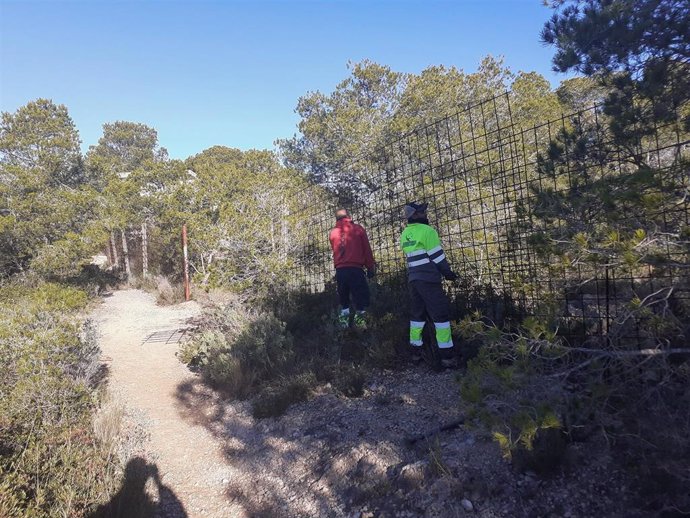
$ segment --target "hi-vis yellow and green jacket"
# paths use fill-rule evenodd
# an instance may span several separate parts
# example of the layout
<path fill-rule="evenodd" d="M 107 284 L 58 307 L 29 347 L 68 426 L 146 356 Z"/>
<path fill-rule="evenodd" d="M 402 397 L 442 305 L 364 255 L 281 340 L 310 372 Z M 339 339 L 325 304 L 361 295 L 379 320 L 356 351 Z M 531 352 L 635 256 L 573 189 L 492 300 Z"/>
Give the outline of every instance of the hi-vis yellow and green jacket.
<path fill-rule="evenodd" d="M 421 223 L 409 223 L 401 234 L 401 247 L 407 258 L 408 274 L 408 281 L 442 282 L 442 277 L 452 273 L 443 251 L 437 231 L 429 225 Z"/>

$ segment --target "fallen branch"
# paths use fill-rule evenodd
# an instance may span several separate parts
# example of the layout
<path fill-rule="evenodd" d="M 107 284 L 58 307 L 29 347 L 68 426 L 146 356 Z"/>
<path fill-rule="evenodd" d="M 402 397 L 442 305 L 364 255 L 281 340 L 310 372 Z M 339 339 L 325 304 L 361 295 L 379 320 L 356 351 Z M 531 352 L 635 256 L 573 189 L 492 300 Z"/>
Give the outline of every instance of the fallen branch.
<path fill-rule="evenodd" d="M 425 440 L 433 437 L 445 431 L 453 430 L 463 424 L 465 420 L 464 416 L 445 424 L 432 430 L 422 434 L 406 438 L 405 442 L 408 446 L 412 446 L 417 442 L 421 440 Z"/>
<path fill-rule="evenodd" d="M 570 352 L 581 352 L 591 354 L 595 354 L 603 356 L 616 357 L 627 357 L 650 356 L 654 356 L 676 354 L 690 354 L 690 348 L 655 349 L 643 349 L 636 351 L 610 351 L 598 349 L 593 349 L 561 346 L 560 348 Z"/>

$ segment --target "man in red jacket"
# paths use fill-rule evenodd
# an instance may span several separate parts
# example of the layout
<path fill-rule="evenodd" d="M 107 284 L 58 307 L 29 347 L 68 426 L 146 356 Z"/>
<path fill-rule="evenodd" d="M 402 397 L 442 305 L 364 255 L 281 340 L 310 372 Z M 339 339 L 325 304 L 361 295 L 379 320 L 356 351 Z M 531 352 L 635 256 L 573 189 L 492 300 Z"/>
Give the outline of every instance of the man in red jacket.
<path fill-rule="evenodd" d="M 376 272 L 376 267 L 373 255 L 366 232 L 362 226 L 354 223 L 345 209 L 339 209 L 336 213 L 336 226 L 330 231 L 329 238 L 331 244 L 336 274 L 337 288 L 341 306 L 339 321 L 341 327 L 348 327 L 350 315 L 350 294 L 352 297 L 356 311 L 354 318 L 354 322 L 357 327 L 365 326 L 365 311 L 369 304 L 369 289 L 366 277 L 373 278 Z"/>

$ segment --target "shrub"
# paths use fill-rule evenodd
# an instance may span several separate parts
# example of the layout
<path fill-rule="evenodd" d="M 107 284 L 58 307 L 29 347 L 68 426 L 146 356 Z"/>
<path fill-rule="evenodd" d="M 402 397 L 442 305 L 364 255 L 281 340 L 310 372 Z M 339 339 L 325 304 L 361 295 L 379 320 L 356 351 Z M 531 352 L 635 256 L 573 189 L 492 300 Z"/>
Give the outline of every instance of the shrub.
<path fill-rule="evenodd" d="M 361 367 L 345 365 L 336 373 L 335 384 L 336 389 L 346 396 L 352 398 L 361 397 L 364 392 L 364 385 L 368 376 L 368 372 Z"/>
<path fill-rule="evenodd" d="M 154 293 L 156 297 L 157 304 L 162 306 L 171 305 L 184 302 L 184 288 L 179 283 L 173 284 L 165 277 L 159 276 L 155 279 L 155 289 Z"/>
<path fill-rule="evenodd" d="M 233 353 L 247 369 L 253 372 L 257 379 L 261 380 L 274 378 L 277 373 L 284 372 L 293 358 L 293 340 L 291 335 L 287 333 L 285 323 L 270 313 L 261 313 L 254 317 L 231 344 L 231 349 Z"/>
<path fill-rule="evenodd" d="M 366 337 L 367 343 L 367 364 L 379 368 L 392 368 L 398 364 L 401 357 L 401 348 L 406 347 L 409 339 L 409 321 L 403 320 L 402 315 L 391 312 L 387 312 L 372 319 L 372 323 L 371 328 Z"/>
<path fill-rule="evenodd" d="M 31 269 L 35 272 L 47 279 L 52 278 L 65 279 L 78 276 L 82 268 L 89 262 L 91 253 L 98 247 L 89 242 L 82 236 L 68 231 L 62 238 L 51 243 L 41 246 L 31 262 Z"/>
<path fill-rule="evenodd" d="M 533 318 L 524 321 L 520 332 L 506 333 L 487 323 L 478 314 L 465 318 L 459 327 L 465 339 L 482 341 L 484 345 L 477 356 L 468 363 L 468 369 L 461 382 L 461 395 L 473 416 L 487 428 L 516 469 L 548 474 L 556 469 L 564 457 L 567 441 L 584 441 L 597 430 L 603 433 L 618 464 L 626 467 L 637 492 L 646 492 L 645 503 L 653 497 L 655 506 L 687 507 L 690 503 L 686 490 L 690 479 L 682 466 L 690 462 L 690 452 L 686 447 L 690 424 L 687 419 L 687 408 L 690 401 L 690 369 L 683 355 L 676 360 L 662 354 L 648 356 L 642 351 L 609 350 L 604 343 L 597 349 L 572 348 L 562 342 L 541 322 Z"/>
<path fill-rule="evenodd" d="M 258 383 L 272 380 L 286 374 L 291 368 L 294 356 L 292 336 L 286 331 L 284 323 L 270 313 L 250 313 L 240 304 L 234 301 L 225 306 L 213 306 L 207 309 L 200 331 L 189 341 L 182 344 L 178 353 L 179 359 L 193 367 L 198 367 L 205 379 L 214 386 L 224 390 L 234 397 L 244 397 L 250 393 Z"/>
<path fill-rule="evenodd" d="M 181 343 L 177 356 L 182 362 L 192 367 L 198 367 L 205 364 L 213 351 L 225 350 L 228 346 L 225 337 L 220 331 L 214 330 L 205 330 L 196 335 L 190 340 L 185 341 Z"/>
<path fill-rule="evenodd" d="M 277 417 L 283 414 L 290 405 L 307 400 L 310 394 L 312 389 L 316 384 L 316 377 L 310 372 L 282 379 L 265 387 L 252 403 L 252 412 L 254 417 L 258 418 Z"/>
<path fill-rule="evenodd" d="M 472 414 L 480 419 L 499 445 L 505 458 L 511 460 L 516 468 L 522 470 L 530 469 L 542 473 L 553 471 L 564 458 L 565 446 L 561 416 L 567 399 L 567 392 L 558 378 L 546 381 L 542 375 L 547 373 L 537 358 L 546 358 L 550 353 L 550 348 L 558 345 L 542 339 L 543 333 L 536 333 L 537 326 L 533 319 L 528 320 L 526 330 L 530 337 L 507 334 L 484 320 L 480 314 L 476 313 L 465 317 L 458 326 L 464 343 L 475 344 L 483 341 L 483 348 L 473 347 L 473 357 L 467 362 L 467 371 L 461 382 L 461 396 L 468 405 Z M 539 356 L 532 354 L 539 348 Z"/>
<path fill-rule="evenodd" d="M 256 380 L 255 373 L 245 366 L 241 362 L 230 350 L 225 349 L 221 350 L 216 349 L 211 351 L 208 357 L 204 363 L 203 372 L 205 378 L 213 385 L 221 388 L 234 397 L 243 398 L 247 396 L 251 391 Z"/>
<path fill-rule="evenodd" d="M 79 319 L 77 312 L 85 307 L 88 299 L 82 291 L 53 284 L 46 284 L 29 287 L 14 283 L 0 289 L 0 392 L 0 516 L 81 516 L 105 494 L 109 469 L 106 450 L 97 439 L 93 429 L 92 416 L 97 399 L 96 389 L 100 372 L 97 360 L 99 352 L 94 326 Z"/>

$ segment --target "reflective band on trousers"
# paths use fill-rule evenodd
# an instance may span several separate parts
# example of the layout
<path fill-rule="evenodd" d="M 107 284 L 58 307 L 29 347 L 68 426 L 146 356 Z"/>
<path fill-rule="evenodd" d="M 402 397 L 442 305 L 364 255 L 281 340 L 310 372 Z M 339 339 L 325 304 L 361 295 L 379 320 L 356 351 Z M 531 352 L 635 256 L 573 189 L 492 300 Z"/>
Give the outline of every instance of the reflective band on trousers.
<path fill-rule="evenodd" d="M 435 322 L 436 333 L 436 337 L 437 343 L 439 348 L 449 348 L 453 346 L 450 326 L 450 322 Z"/>
<path fill-rule="evenodd" d="M 410 344 L 417 346 L 421 346 L 423 342 L 422 341 L 422 333 L 425 322 L 421 321 L 410 321 Z"/>

